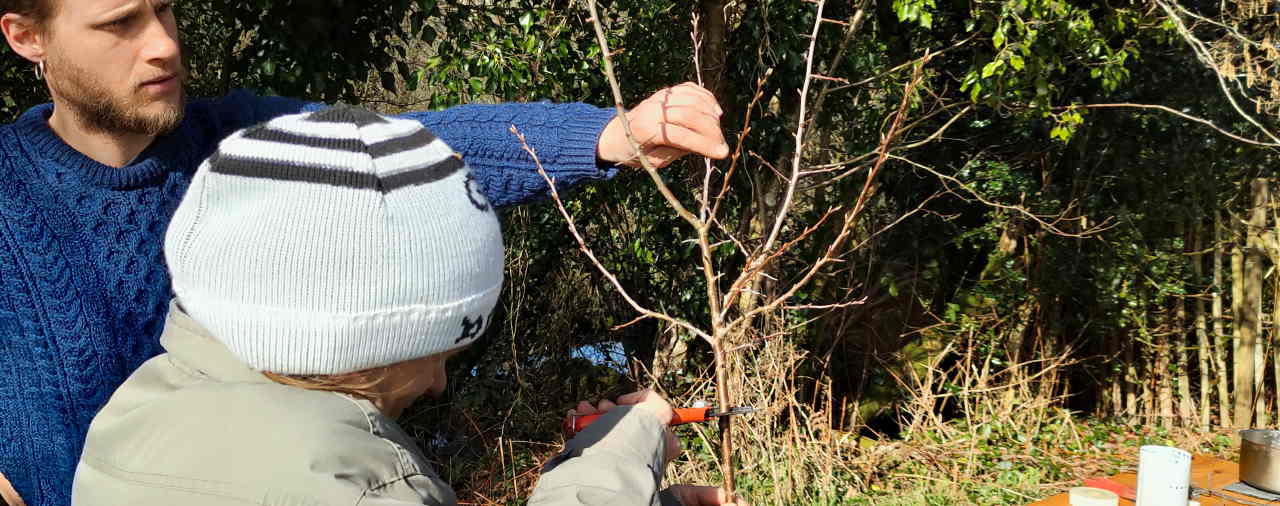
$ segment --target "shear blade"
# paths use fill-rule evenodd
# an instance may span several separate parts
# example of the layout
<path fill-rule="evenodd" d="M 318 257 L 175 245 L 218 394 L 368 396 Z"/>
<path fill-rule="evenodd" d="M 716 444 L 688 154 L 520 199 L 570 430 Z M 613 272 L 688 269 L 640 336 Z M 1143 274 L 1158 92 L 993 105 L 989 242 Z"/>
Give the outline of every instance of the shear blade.
<path fill-rule="evenodd" d="M 706 415 L 708 417 L 715 417 L 744 414 L 758 411 L 758 409 L 750 406 L 739 406 L 720 412 L 713 412 Z"/>

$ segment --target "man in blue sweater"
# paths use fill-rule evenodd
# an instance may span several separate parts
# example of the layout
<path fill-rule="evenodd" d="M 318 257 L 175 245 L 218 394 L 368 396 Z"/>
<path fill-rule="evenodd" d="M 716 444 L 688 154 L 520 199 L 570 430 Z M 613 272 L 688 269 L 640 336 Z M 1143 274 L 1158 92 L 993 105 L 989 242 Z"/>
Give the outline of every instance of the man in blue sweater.
<path fill-rule="evenodd" d="M 53 102 L 27 110 L 15 123 L 0 126 L 0 349 L 0 495 L 6 502 L 56 506 L 68 505 L 73 474 L 89 422 L 120 382 L 145 360 L 159 353 L 158 340 L 170 298 L 168 277 L 161 254 L 164 230 L 198 163 L 230 132 L 270 118 L 317 108 L 318 104 L 238 92 L 218 99 L 185 101 L 178 37 L 170 0 L 0 0 L 0 26 L 9 45 L 47 83 Z M 489 200 L 500 207 L 546 195 L 545 185 L 508 129 L 518 127 L 560 185 L 612 177 L 618 165 L 637 165 L 641 155 L 661 166 L 690 152 L 721 158 L 729 153 L 719 128 L 720 110 L 709 92 L 687 83 L 659 92 L 627 114 L 644 148 L 636 154 L 613 111 L 582 104 L 536 104 L 472 105 L 404 115 L 422 122 L 464 156 Z"/>

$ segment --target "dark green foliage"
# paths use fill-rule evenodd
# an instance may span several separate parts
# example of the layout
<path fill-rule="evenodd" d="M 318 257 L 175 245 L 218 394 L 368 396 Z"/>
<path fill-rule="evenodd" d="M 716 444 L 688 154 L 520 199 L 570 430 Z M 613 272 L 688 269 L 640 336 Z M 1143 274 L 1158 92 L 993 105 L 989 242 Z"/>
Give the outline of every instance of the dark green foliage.
<path fill-rule="evenodd" d="M 439 13 L 439 6 L 432 0 L 395 0 L 371 2 L 351 0 L 239 0 L 210 2 L 179 2 L 176 9 L 186 62 L 192 76 L 188 89 L 190 96 L 218 96 L 236 88 L 252 88 L 260 92 L 329 102 L 358 100 L 360 86 L 373 74 L 387 91 L 396 91 L 398 78 L 411 78 L 417 73 L 405 61 L 405 48 L 392 42 L 417 36 L 419 27 L 404 24 L 410 12 Z M 46 88 L 34 79 L 30 64 L 6 49 L 0 61 L 0 88 L 6 91 L 0 99 L 0 117 L 10 118 L 30 106 L 48 100 Z"/>
<path fill-rule="evenodd" d="M 900 102 L 912 61 L 932 53 L 922 84 L 908 99 L 907 126 L 879 177 L 849 246 L 793 302 L 825 306 L 865 296 L 865 303 L 837 309 L 785 311 L 760 320 L 747 339 L 778 332 L 805 357 L 795 374 L 796 402 L 821 407 L 819 392 L 860 407 L 844 428 L 894 432 L 910 417 L 903 401 L 913 393 L 902 381 L 948 348 L 942 367 L 964 354 L 986 358 L 995 369 L 1060 354 L 1079 360 L 1054 381 L 1072 410 L 1103 412 L 1105 392 L 1131 364 L 1146 374 L 1154 336 L 1188 336 L 1171 318 L 1177 305 L 1208 290 L 1208 273 L 1195 277 L 1187 230 L 1210 231 L 1214 213 L 1243 209 L 1245 180 L 1273 175 L 1276 151 L 1248 146 L 1156 110 L 1074 108 L 1087 104 L 1126 102 L 1167 105 L 1235 130 L 1241 121 L 1215 88 L 1217 80 L 1195 60 L 1158 12 L 1136 2 L 1056 1 L 872 0 L 858 32 L 845 44 L 845 26 L 825 23 L 817 38 L 817 72 L 832 79 L 814 81 L 803 167 L 831 169 L 800 184 L 793 216 L 779 240 L 792 241 L 833 206 L 850 206 L 864 186 L 870 159 Z M 179 3 L 193 95 L 216 95 L 237 87 L 320 100 L 361 100 L 372 85 L 414 96 L 421 107 L 439 108 L 466 102 L 553 100 L 612 105 L 590 21 L 579 2 L 566 0 L 499 0 L 482 2 L 254 1 Z M 554 440 L 556 419 L 578 399 L 623 393 L 675 342 L 688 343 L 688 353 L 658 380 L 672 395 L 698 395 L 711 361 L 701 342 L 648 321 L 627 325 L 635 313 L 579 251 L 555 208 L 533 204 L 505 214 L 509 279 L 500 305 L 501 321 L 481 343 L 453 361 L 451 403 L 424 404 L 408 424 L 426 441 L 442 434 L 462 458 L 449 460 L 455 484 L 520 496 L 486 453 L 497 439 Z M 722 117 L 731 145 L 749 127 L 718 221 L 739 243 L 722 234 L 714 253 L 726 284 L 742 267 L 744 252 L 762 242 L 760 223 L 773 223 L 781 173 L 789 172 L 815 4 L 800 0 L 733 3 L 727 33 Z M 693 233 L 644 178 L 627 171 L 611 184 L 580 188 L 566 202 L 591 248 L 641 304 L 705 325 L 708 308 Z M 625 96 L 632 104 L 660 87 L 697 79 L 692 57 L 691 2 L 616 0 L 601 8 Z M 760 291 L 771 294 L 800 278 L 836 235 L 836 218 L 777 260 Z M 8 53 L 0 62 L 1 117 L 48 99 L 25 63 Z M 1016 420 L 965 421 L 985 433 L 978 462 L 995 466 L 1006 448 L 1026 443 Z M 693 207 L 703 174 L 700 160 L 688 160 L 663 171 L 680 200 Z M 1002 487 L 1068 479 L 1070 469 L 1055 463 L 1035 472 L 1001 470 Z M 822 17 L 848 22 L 861 2 L 832 2 Z M 958 396 L 971 386 L 958 375 L 940 380 L 936 390 Z M 1009 498 L 978 491 L 969 498 L 984 504 Z M 944 417 L 962 417 L 958 402 L 938 406 Z M 776 486 L 749 475 L 743 485 L 761 490 Z M 1136 352 L 1132 363 L 1122 362 L 1124 346 Z M 1066 414 L 1052 423 L 1071 425 Z"/>

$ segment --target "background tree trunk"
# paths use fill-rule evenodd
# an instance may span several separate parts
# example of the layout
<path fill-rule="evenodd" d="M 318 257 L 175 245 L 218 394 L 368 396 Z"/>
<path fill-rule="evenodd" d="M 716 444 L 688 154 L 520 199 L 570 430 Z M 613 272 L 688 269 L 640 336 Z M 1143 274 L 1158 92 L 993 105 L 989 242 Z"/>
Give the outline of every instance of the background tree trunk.
<path fill-rule="evenodd" d="M 1196 426 L 1194 400 L 1191 393 L 1190 384 L 1189 358 L 1190 350 L 1196 346 L 1192 342 L 1193 334 L 1189 328 L 1187 311 L 1188 301 L 1185 295 L 1175 301 L 1175 315 L 1173 341 L 1176 347 L 1172 350 L 1177 370 L 1177 389 L 1179 422 L 1182 427 L 1192 427 Z M 1179 222 L 1177 226 L 1178 235 L 1184 238 L 1184 253 L 1194 253 L 1190 248 L 1191 244 L 1187 236 L 1185 222 Z M 1184 284 L 1184 293 L 1188 293 Z M 1189 258 L 1198 258 L 1191 255 Z"/>
<path fill-rule="evenodd" d="M 1262 374 L 1265 370 L 1265 359 L 1262 355 L 1262 279 L 1266 274 L 1266 260 L 1260 235 L 1267 223 L 1267 200 L 1268 186 L 1267 179 L 1258 178 L 1249 183 L 1249 192 L 1253 197 L 1253 204 L 1249 210 L 1249 218 L 1244 238 L 1244 319 L 1241 323 L 1248 332 L 1242 341 L 1239 360 L 1250 365 L 1246 374 L 1237 377 L 1250 383 L 1247 395 L 1235 397 L 1238 405 L 1242 397 L 1257 418 L 1255 423 L 1266 424 L 1265 415 L 1262 411 L 1263 402 L 1258 402 L 1258 395 L 1262 390 Z M 1236 421 L 1244 420 L 1246 424 L 1237 427 L 1248 427 L 1248 415 L 1236 414 Z"/>
<path fill-rule="evenodd" d="M 1227 349 L 1225 327 L 1223 321 L 1223 302 L 1222 297 L 1223 281 L 1223 250 L 1221 236 L 1223 229 L 1221 221 L 1222 211 L 1214 209 L 1212 272 L 1213 270 L 1212 307 L 1212 325 L 1214 341 L 1214 359 L 1218 398 L 1219 418 L 1219 426 L 1228 429 L 1231 425 L 1231 402 L 1228 386 L 1228 372 L 1225 355 Z"/>
<path fill-rule="evenodd" d="M 1250 402 L 1252 395 L 1252 337 L 1251 326 L 1245 323 L 1247 319 L 1244 289 L 1245 282 L 1244 251 L 1243 245 L 1236 243 L 1231 255 L 1233 334 L 1232 342 L 1233 400 L 1233 428 L 1247 428 L 1252 418 L 1252 409 Z"/>
<path fill-rule="evenodd" d="M 1199 379 L 1198 388 L 1199 411 L 1198 416 L 1198 425 L 1201 431 L 1208 431 L 1210 427 L 1211 409 L 1209 401 L 1211 388 L 1209 372 L 1212 352 L 1208 335 L 1205 310 L 1206 306 L 1203 296 L 1198 296 L 1195 300 L 1193 316 L 1198 347 L 1197 352 Z M 1205 257 L 1198 253 L 1194 258 L 1193 269 L 1194 279 L 1198 281 L 1195 287 L 1197 293 L 1203 293 L 1200 281 L 1203 277 Z M 1200 252 L 1202 245 L 1202 223 L 1197 223 L 1191 230 L 1190 242 L 1192 251 Z"/>
<path fill-rule="evenodd" d="M 1124 377 L 1125 403 L 1125 413 L 1129 418 L 1140 416 L 1142 411 L 1139 405 L 1138 392 L 1138 376 L 1134 350 L 1136 341 L 1132 339 L 1126 338 L 1124 342 L 1124 355 L 1125 373 Z"/>
<path fill-rule="evenodd" d="M 725 75 L 727 56 L 727 30 L 724 0 L 700 0 L 698 5 L 702 46 L 702 53 L 700 57 L 701 71 L 704 81 L 704 87 L 709 90 L 724 104 Z"/>
<path fill-rule="evenodd" d="M 1268 406 L 1264 399 L 1266 362 L 1265 352 L 1271 349 L 1269 339 L 1271 332 L 1266 332 L 1263 322 L 1263 287 L 1266 274 L 1268 256 L 1266 252 L 1267 211 L 1270 199 L 1270 180 L 1259 178 L 1252 182 L 1253 205 L 1250 216 L 1248 242 L 1250 246 L 1248 252 L 1253 264 L 1250 270 L 1250 282 L 1255 284 L 1256 297 L 1249 300 L 1250 304 L 1256 308 L 1255 341 L 1253 352 L 1253 389 L 1251 399 L 1254 409 L 1256 426 L 1263 427 L 1268 425 Z"/>
<path fill-rule="evenodd" d="M 1264 263 L 1258 233 L 1266 225 L 1265 207 L 1268 189 L 1266 180 L 1258 178 L 1250 183 L 1252 200 L 1248 220 L 1244 228 L 1245 245 L 1233 255 L 1233 272 L 1239 264 L 1239 273 L 1234 279 L 1239 287 L 1240 302 L 1232 304 L 1239 309 L 1235 316 L 1236 339 L 1237 347 L 1234 359 L 1235 373 L 1235 428 L 1248 428 L 1251 424 L 1255 409 L 1255 396 L 1259 383 L 1256 376 L 1262 368 L 1259 364 L 1262 358 L 1259 343 L 1259 335 L 1261 330 L 1262 286 Z"/>
<path fill-rule="evenodd" d="M 1172 375 L 1170 371 L 1171 333 L 1157 329 L 1155 342 L 1156 346 L 1155 379 L 1157 386 L 1158 417 L 1160 425 L 1167 428 L 1172 426 L 1174 418 L 1174 405 L 1172 379 Z M 1177 334 L 1172 332 L 1173 342 L 1177 341 Z"/>

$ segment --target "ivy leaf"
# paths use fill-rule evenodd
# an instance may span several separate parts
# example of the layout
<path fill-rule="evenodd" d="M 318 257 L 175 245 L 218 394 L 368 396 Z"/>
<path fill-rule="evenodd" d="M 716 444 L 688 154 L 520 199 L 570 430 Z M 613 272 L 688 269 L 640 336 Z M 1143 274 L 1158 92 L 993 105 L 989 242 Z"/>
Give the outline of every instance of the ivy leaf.
<path fill-rule="evenodd" d="M 518 19 L 518 23 L 524 32 L 528 32 L 532 26 L 533 22 L 533 12 L 526 12 Z"/>
<path fill-rule="evenodd" d="M 988 63 L 984 66 L 981 74 L 983 78 L 988 78 L 995 74 L 1004 64 L 1003 60 L 995 60 Z"/>

